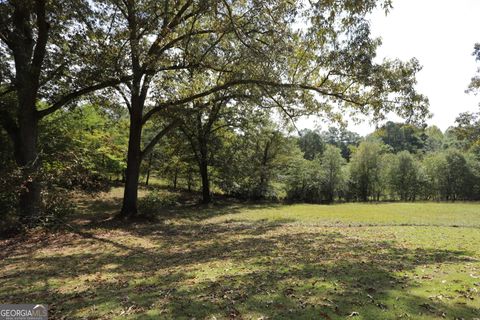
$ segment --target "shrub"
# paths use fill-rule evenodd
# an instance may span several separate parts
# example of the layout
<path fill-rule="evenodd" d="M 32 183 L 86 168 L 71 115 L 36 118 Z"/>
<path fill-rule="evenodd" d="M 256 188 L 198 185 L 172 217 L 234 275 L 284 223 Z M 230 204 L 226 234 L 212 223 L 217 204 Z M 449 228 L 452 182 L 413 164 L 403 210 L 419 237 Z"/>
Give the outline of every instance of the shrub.
<path fill-rule="evenodd" d="M 56 163 L 49 163 L 44 166 L 42 180 L 47 184 L 46 188 L 62 188 L 71 191 L 75 190 L 90 193 L 107 192 L 110 188 L 110 183 L 106 177 L 86 167 L 81 163 L 72 164 Z"/>
<path fill-rule="evenodd" d="M 41 214 L 36 225 L 52 229 L 56 229 L 64 225 L 66 218 L 67 217 L 75 213 L 75 207 L 68 197 L 68 193 L 67 190 L 60 189 L 48 190 L 42 193 L 42 207 Z"/>
<path fill-rule="evenodd" d="M 173 206 L 178 202 L 179 196 L 177 193 L 166 192 L 162 192 L 155 190 L 150 192 L 144 197 L 139 200 L 138 206 L 139 212 L 143 215 L 155 215 L 158 209 L 164 207 Z"/>
<path fill-rule="evenodd" d="M 4 168 L 4 170 L 0 171 L 0 234 L 4 235 L 19 229 L 18 218 L 16 211 L 22 178 L 20 170 L 17 170 Z"/>
<path fill-rule="evenodd" d="M 0 171 L 0 234 L 6 235 L 13 234 L 30 227 L 34 227 L 57 228 L 64 223 L 66 217 L 74 212 L 74 206 L 68 197 L 68 191 L 62 188 L 58 188 L 54 182 L 52 176 L 43 172 L 38 173 L 37 179 L 42 180 L 42 192 L 41 197 L 42 201 L 38 216 L 28 223 L 28 226 L 21 223 L 19 218 L 18 207 L 19 197 L 22 191 L 22 187 L 27 179 L 22 173 L 20 169 L 11 168 Z"/>

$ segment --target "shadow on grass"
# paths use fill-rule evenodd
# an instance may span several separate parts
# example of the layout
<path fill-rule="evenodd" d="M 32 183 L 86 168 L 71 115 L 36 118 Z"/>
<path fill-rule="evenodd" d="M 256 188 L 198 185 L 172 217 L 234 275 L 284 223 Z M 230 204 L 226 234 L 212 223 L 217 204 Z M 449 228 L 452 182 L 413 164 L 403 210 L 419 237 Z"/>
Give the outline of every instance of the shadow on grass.
<path fill-rule="evenodd" d="M 420 266 L 443 264 L 463 264 L 471 261 L 468 252 L 459 251 L 403 248 L 390 241 L 362 240 L 325 228 L 314 231 L 290 228 L 280 224 L 251 223 L 247 224 L 187 224 L 167 225 L 160 223 L 152 225 L 136 225 L 126 233 L 156 245 L 149 247 L 135 245 L 123 239 L 82 231 L 53 246 L 53 252 L 29 258 L 42 247 L 33 245 L 26 251 L 11 251 L 0 263 L 0 301 L 11 303 L 41 302 L 50 304 L 52 319 L 65 318 L 109 319 L 121 315 L 136 319 L 195 319 L 261 317 L 272 319 L 338 319 L 358 315 L 364 319 L 417 318 L 422 315 L 431 318 L 444 317 L 469 319 L 480 316 L 480 311 L 465 304 L 446 303 L 417 296 L 409 290 L 421 285 L 418 281 L 401 276 Z M 100 244 L 93 249 L 88 247 L 62 255 L 62 248 L 90 242 Z M 12 268 L 6 271 L 9 264 L 25 263 L 25 269 Z"/>
<path fill-rule="evenodd" d="M 234 214 L 246 210 L 274 208 L 282 205 L 278 203 L 256 201 L 241 201 L 236 199 L 218 196 L 212 204 L 206 205 L 198 203 L 200 199 L 196 193 L 178 192 L 180 201 L 177 205 L 165 207 L 159 207 L 158 211 L 148 217 L 139 216 L 139 222 L 151 221 L 156 222 L 168 219 L 184 219 L 195 222 L 205 220 L 210 218 L 227 214 Z M 121 193 L 116 192 L 113 196 L 111 193 L 106 195 L 93 198 L 89 196 L 81 195 L 75 199 L 77 206 L 77 212 L 71 219 L 75 224 L 80 226 L 85 229 L 89 229 L 98 227 L 115 228 L 121 228 L 125 226 L 125 223 L 113 220 L 111 219 L 120 212 L 122 202 Z M 127 222 L 127 228 L 130 226 Z"/>

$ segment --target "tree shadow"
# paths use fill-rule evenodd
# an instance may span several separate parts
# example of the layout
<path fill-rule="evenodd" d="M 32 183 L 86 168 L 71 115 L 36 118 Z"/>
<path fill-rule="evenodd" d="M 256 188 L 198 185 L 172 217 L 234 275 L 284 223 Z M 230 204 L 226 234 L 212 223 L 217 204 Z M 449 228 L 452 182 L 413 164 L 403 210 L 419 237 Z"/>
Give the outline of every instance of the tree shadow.
<path fill-rule="evenodd" d="M 181 200 L 175 205 L 161 207 L 153 214 L 146 216 L 141 215 L 133 221 L 123 221 L 112 219 L 120 212 L 122 199 L 120 194 L 107 194 L 102 196 L 94 197 L 87 195 L 78 195 L 75 200 L 77 208 L 76 213 L 70 220 L 73 226 L 83 230 L 99 228 L 119 228 L 130 229 L 132 224 L 143 224 L 146 226 L 170 219 L 183 219 L 193 222 L 198 222 L 222 215 L 239 213 L 246 210 L 259 210 L 279 207 L 281 204 L 272 202 L 260 201 L 244 201 L 232 198 L 224 197 L 217 197 L 213 203 L 206 205 L 193 200 L 189 192 L 185 196 L 185 192 L 181 194 Z"/>
<path fill-rule="evenodd" d="M 358 315 L 364 319 L 431 318 L 443 317 L 468 319 L 480 316 L 479 310 L 465 304 L 428 299 L 411 292 L 422 283 L 405 275 L 421 266 L 472 263 L 471 252 L 420 248 L 408 249 L 392 241 L 360 239 L 331 228 L 298 228 L 286 226 L 281 223 L 257 223 L 199 224 L 201 223 L 137 225 L 129 230 L 121 228 L 121 234 L 101 234 L 93 230 L 76 233 L 65 233 L 65 239 L 45 245 L 50 251 L 42 254 L 43 246 L 21 247 L 9 251 L 0 263 L 0 300 L 12 303 L 23 303 L 38 301 L 50 304 L 52 318 L 113 318 L 121 315 L 136 319 L 209 319 L 214 316 L 218 319 L 261 317 L 272 319 L 340 319 Z M 135 237 L 151 245 L 138 244 L 129 241 Z M 22 264 L 23 269 L 8 266 Z M 71 246 L 74 250 L 65 252 Z"/>

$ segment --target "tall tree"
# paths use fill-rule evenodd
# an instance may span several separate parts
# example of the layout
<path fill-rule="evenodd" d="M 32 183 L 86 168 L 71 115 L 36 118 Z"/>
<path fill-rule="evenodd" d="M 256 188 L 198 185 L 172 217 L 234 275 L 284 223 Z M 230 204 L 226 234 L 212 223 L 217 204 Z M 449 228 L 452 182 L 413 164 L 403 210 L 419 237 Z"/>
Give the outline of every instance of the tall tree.
<path fill-rule="evenodd" d="M 347 161 L 342 157 L 340 149 L 334 146 L 328 145 L 325 150 L 324 154 L 320 158 L 321 163 L 322 177 L 323 175 L 322 192 L 325 194 L 327 203 L 333 203 L 334 199 L 339 193 L 342 188 L 345 181 L 343 173 L 343 167 Z"/>
<path fill-rule="evenodd" d="M 216 161 L 216 168 L 219 174 L 218 184 L 224 192 L 244 198 L 259 199 L 272 198 L 276 197 L 275 183 L 282 182 L 288 167 L 299 157 L 303 158 L 294 138 L 287 136 L 278 128 L 278 124 L 271 121 L 268 113 L 264 114 L 260 112 L 246 112 L 246 121 L 240 126 L 224 135 L 224 142 Z"/>
<path fill-rule="evenodd" d="M 426 138 L 427 138 L 422 128 L 409 124 L 391 122 L 393 121 L 389 121 L 373 133 L 374 136 L 381 139 L 385 144 L 390 146 L 395 153 L 406 150 L 411 153 L 415 153 L 423 149 Z"/>
<path fill-rule="evenodd" d="M 467 92 L 472 92 L 476 93 L 479 91 L 480 87 L 480 68 L 477 69 L 477 74 L 473 77 L 472 78 L 469 87 L 468 86 Z M 480 43 L 476 43 L 474 46 L 473 56 L 474 56 L 476 61 L 480 63 Z"/>
<path fill-rule="evenodd" d="M 456 149 L 450 149 L 445 151 L 428 155 L 424 160 L 425 167 L 433 189 L 434 197 L 438 199 L 454 201 L 456 200 L 468 198 L 472 189 L 474 181 L 474 176 L 464 155 Z"/>
<path fill-rule="evenodd" d="M 416 199 L 419 189 L 419 169 L 416 161 L 408 151 L 402 151 L 397 154 L 390 165 L 388 175 L 389 181 L 393 192 L 399 196 L 400 200 L 405 201 L 412 201 Z"/>
<path fill-rule="evenodd" d="M 34 222 L 39 214 L 40 206 L 40 182 L 36 176 L 41 163 L 41 159 L 37 146 L 39 131 L 39 123 L 41 119 L 86 94 L 122 82 L 123 77 L 109 78 L 115 65 L 105 66 L 100 73 L 94 60 L 99 56 L 109 57 L 111 53 L 107 50 L 108 37 L 102 21 L 105 17 L 92 7 L 90 1 L 76 0 L 72 1 L 54 0 L 10 0 L 0 2 L 0 123 L 7 132 L 14 145 L 14 154 L 17 166 L 21 167 L 26 180 L 20 196 L 19 209 L 22 221 L 26 223 Z"/>
<path fill-rule="evenodd" d="M 351 158 L 350 167 L 350 179 L 357 197 L 362 201 L 367 201 L 372 197 L 378 200 L 379 195 L 382 191 L 382 171 L 384 163 L 382 163 L 383 158 L 382 155 L 385 151 L 385 146 L 380 142 L 373 140 L 368 140 L 361 143 Z"/>
<path fill-rule="evenodd" d="M 218 132 L 227 128 L 238 128 L 245 119 L 242 112 L 236 111 L 236 105 L 237 101 L 232 101 L 233 96 L 229 95 L 219 97 L 213 96 L 211 100 L 200 106 L 196 104 L 192 105 L 192 113 L 184 116 L 179 128 L 183 133 L 189 142 L 197 164 L 201 179 L 202 189 L 202 203 L 207 204 L 211 202 L 210 179 L 209 167 L 214 163 L 218 150 L 221 146 L 221 139 L 219 139 Z"/>
<path fill-rule="evenodd" d="M 315 130 L 305 129 L 299 132 L 298 144 L 300 148 L 304 154 L 304 158 L 308 160 L 313 160 L 317 155 L 321 155 L 325 148 L 325 144 L 322 139 L 321 133 Z"/>
<path fill-rule="evenodd" d="M 463 112 L 457 117 L 455 121 L 456 126 L 451 129 L 455 135 L 457 139 L 465 142 L 465 147 L 470 148 L 475 145 L 480 144 L 480 112 Z"/>
<path fill-rule="evenodd" d="M 237 86 L 275 104 L 291 118 L 301 114 L 320 114 L 330 117 L 337 117 L 341 114 L 333 111 L 334 104 L 344 111 L 348 109 L 354 112 L 370 114 L 377 120 L 392 111 L 412 120 L 427 115 L 425 98 L 414 91 L 415 73 L 421 68 L 416 60 L 405 62 L 387 60 L 379 64 L 373 62 L 379 41 L 370 37 L 369 25 L 365 16 L 379 4 L 388 7 L 389 1 L 362 0 L 354 3 L 346 2 L 317 1 L 305 9 L 303 1 L 276 0 L 272 2 L 218 0 L 156 1 L 110 0 L 118 37 L 118 52 L 125 48 L 123 59 L 131 71 L 132 79 L 118 89 L 130 111 L 131 121 L 126 182 L 122 213 L 123 217 L 135 215 L 140 162 L 146 153 L 141 150 L 142 126 L 148 121 L 161 117 L 164 111 L 195 101 L 202 105 L 206 97 Z M 216 81 L 206 83 L 198 88 L 191 85 L 190 76 L 193 72 L 207 74 L 219 72 L 226 74 Z M 299 30 L 295 26 L 300 20 L 309 21 L 306 28 Z"/>
<path fill-rule="evenodd" d="M 361 140 L 361 136 L 344 128 L 329 127 L 326 131 L 322 132 L 322 138 L 324 142 L 337 147 L 340 148 L 342 156 L 347 160 L 349 160 L 352 152 L 353 148 L 357 147 Z"/>
<path fill-rule="evenodd" d="M 443 142 L 444 136 L 442 131 L 436 126 L 430 126 L 425 129 L 426 140 L 425 138 L 424 152 L 436 152 L 441 150 L 443 146 Z"/>

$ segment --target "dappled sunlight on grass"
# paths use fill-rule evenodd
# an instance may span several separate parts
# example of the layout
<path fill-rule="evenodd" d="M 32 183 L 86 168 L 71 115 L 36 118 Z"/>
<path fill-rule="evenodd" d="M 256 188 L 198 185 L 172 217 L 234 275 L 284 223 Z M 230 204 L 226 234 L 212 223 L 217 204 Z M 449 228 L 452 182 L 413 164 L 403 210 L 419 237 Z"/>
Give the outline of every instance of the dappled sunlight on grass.
<path fill-rule="evenodd" d="M 2 259 L 0 263 L 0 300 L 11 303 L 42 302 L 50 304 L 52 318 L 139 319 L 234 319 L 344 319 L 354 314 L 357 319 L 435 319 L 440 317 L 472 319 L 480 316 L 480 229 L 472 227 L 480 223 L 480 216 L 474 216 L 480 206 L 466 204 L 446 205 L 444 211 L 432 204 L 436 211 L 420 212 L 425 204 L 350 205 L 328 206 L 299 205 L 292 206 L 232 204 L 234 213 L 224 216 L 227 206 L 200 208 L 197 213 L 192 206 L 155 221 L 129 224 L 79 224 L 75 230 L 52 234 L 34 234 L 20 241 L 2 243 Z M 410 208 L 412 224 L 418 224 L 415 219 L 429 216 L 432 225 L 448 225 L 457 221 L 445 213 L 463 215 L 460 219 L 470 219 L 468 227 L 410 226 L 394 225 L 405 223 L 399 218 L 405 208 Z M 380 226 L 367 226 L 376 217 L 386 217 L 385 208 L 391 208 L 392 220 L 387 223 L 380 219 Z M 331 210 L 336 211 L 342 224 L 330 226 Z M 350 210 L 350 224 L 342 210 Z"/>

